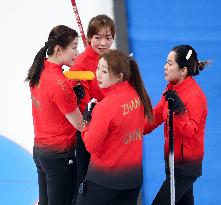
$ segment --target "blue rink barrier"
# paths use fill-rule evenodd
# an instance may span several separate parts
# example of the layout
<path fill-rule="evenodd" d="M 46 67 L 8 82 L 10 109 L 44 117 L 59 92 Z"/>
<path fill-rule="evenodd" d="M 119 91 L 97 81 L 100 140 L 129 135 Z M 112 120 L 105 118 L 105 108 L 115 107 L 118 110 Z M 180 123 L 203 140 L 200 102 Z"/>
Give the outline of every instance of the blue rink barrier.
<path fill-rule="evenodd" d="M 221 46 L 221 17 L 220 13 L 221 5 L 221 1 L 215 0 L 210 1 L 204 0 L 190 0 L 180 1 L 170 0 L 166 1 L 162 0 L 150 1 L 143 0 L 137 1 L 129 0 L 126 1 L 128 29 L 128 33 L 130 52 L 134 52 L 134 58 L 138 61 L 145 84 L 154 106 L 159 101 L 166 84 L 164 80 L 164 67 L 168 53 L 174 46 L 182 44 L 190 44 L 195 48 L 198 54 L 199 60 L 212 60 L 212 64 L 207 67 L 196 79 L 204 91 L 207 97 L 209 114 L 208 115 L 205 134 L 205 155 L 203 163 L 203 175 L 198 179 L 194 185 L 195 205 L 221 204 L 221 199 L 220 195 L 221 191 L 221 130 L 221 111 L 220 107 L 221 103 L 221 54 L 220 50 Z M 144 171 L 143 194 L 143 204 L 147 205 L 151 204 L 162 183 L 165 178 L 163 154 L 163 145 L 164 143 L 162 126 L 145 137 L 143 147 L 143 163 Z"/>

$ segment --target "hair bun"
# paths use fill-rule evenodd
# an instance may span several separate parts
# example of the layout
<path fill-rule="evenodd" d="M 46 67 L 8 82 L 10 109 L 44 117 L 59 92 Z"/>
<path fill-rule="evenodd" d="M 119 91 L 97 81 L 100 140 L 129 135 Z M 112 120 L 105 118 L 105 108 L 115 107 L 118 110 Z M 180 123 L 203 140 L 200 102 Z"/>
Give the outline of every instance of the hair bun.
<path fill-rule="evenodd" d="M 209 61 L 198 61 L 197 68 L 198 70 L 202 71 L 205 67 L 205 66 L 209 64 Z"/>

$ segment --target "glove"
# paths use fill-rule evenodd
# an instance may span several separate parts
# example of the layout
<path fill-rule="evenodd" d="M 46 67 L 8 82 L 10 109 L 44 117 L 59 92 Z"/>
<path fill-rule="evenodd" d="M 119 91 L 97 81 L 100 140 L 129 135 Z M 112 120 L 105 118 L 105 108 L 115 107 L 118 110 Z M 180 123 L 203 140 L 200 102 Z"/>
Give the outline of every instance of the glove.
<path fill-rule="evenodd" d="M 91 115 L 92 111 L 95 106 L 97 102 L 97 100 L 93 98 L 87 105 L 83 114 L 83 120 L 84 122 L 88 122 L 92 119 Z"/>
<path fill-rule="evenodd" d="M 83 99 L 85 95 L 85 93 L 84 89 L 82 85 L 81 86 L 79 82 L 77 85 L 73 87 L 73 89 L 76 95 L 78 100 Z"/>
<path fill-rule="evenodd" d="M 177 114 L 184 112 L 186 109 L 184 104 L 181 100 L 177 93 L 175 92 L 177 91 L 171 90 L 167 91 L 163 94 L 165 96 L 165 100 L 168 101 L 170 101 L 170 105 L 171 105 L 170 109 Z"/>

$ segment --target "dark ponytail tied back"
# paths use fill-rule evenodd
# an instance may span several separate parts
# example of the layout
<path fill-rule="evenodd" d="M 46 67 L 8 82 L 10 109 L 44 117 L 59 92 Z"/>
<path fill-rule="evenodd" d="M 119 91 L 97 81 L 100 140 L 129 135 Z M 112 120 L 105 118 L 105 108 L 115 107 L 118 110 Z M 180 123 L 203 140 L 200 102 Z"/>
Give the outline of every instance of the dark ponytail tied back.
<path fill-rule="evenodd" d="M 134 58 L 133 59 L 130 55 L 128 58 L 129 59 L 130 67 L 130 79 L 128 80 L 130 84 L 134 87 L 138 94 L 144 107 L 144 112 L 150 122 L 151 121 L 153 120 L 152 106 L 150 98 L 148 95 L 144 85 L 144 83 L 141 76 L 138 65 Z"/>
<path fill-rule="evenodd" d="M 74 30 L 64 25 L 61 25 L 54 27 L 51 31 L 49 35 L 48 40 L 45 44 L 39 51 L 35 57 L 33 62 L 29 70 L 26 78 L 25 81 L 28 81 L 30 86 L 33 87 L 39 84 L 40 77 L 43 69 L 44 67 L 44 62 L 46 58 L 46 55 L 53 55 L 55 46 L 59 45 L 63 48 L 67 47 L 77 36 L 78 38 L 78 33 Z"/>
<path fill-rule="evenodd" d="M 42 47 L 36 55 L 34 59 L 33 63 L 29 70 L 26 80 L 27 81 L 29 81 L 30 86 L 33 87 L 38 84 L 40 77 L 44 64 L 44 62 L 46 58 L 46 53 L 49 46 L 48 42 L 46 42 L 44 47 Z"/>
<path fill-rule="evenodd" d="M 147 115 L 148 120 L 152 121 L 153 118 L 152 107 L 150 99 L 147 93 L 142 79 L 139 70 L 139 68 L 135 60 L 131 57 L 126 56 L 124 53 L 118 50 L 111 50 L 111 49 L 107 52 L 106 52 L 99 57 L 107 61 L 109 71 L 116 75 L 123 74 L 123 81 L 128 81 L 134 88 L 138 94 L 142 104 L 144 107 L 144 113 L 146 117 Z"/>

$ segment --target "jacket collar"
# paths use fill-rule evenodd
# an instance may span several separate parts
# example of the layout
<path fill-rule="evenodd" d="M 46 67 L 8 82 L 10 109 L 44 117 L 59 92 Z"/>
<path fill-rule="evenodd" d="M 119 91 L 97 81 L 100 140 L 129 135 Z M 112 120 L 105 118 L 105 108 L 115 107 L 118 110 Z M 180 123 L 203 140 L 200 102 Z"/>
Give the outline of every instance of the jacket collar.
<path fill-rule="evenodd" d="M 44 63 L 44 69 L 49 70 L 55 72 L 63 73 L 61 72 L 63 72 L 62 67 L 61 65 L 54 63 L 50 62 L 46 59 Z"/>
<path fill-rule="evenodd" d="M 118 83 L 111 86 L 107 88 L 102 88 L 101 90 L 105 97 L 106 96 L 107 96 L 113 93 L 119 92 L 130 86 L 128 82 L 129 81 L 125 81 Z"/>
<path fill-rule="evenodd" d="M 90 56 L 92 58 L 97 60 L 98 62 L 99 58 L 99 54 L 95 52 L 93 48 L 92 49 L 91 45 L 89 45 L 85 48 L 87 49 L 85 50 L 89 57 Z"/>
<path fill-rule="evenodd" d="M 170 87 L 174 88 L 172 89 L 178 92 L 182 91 L 182 90 L 190 85 L 194 82 L 194 79 L 190 76 L 189 76 L 180 83 L 176 85 L 173 85 L 169 83 L 167 86 L 167 91 L 169 87 Z"/>

